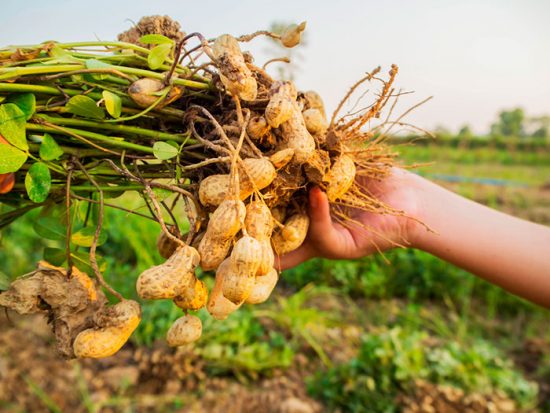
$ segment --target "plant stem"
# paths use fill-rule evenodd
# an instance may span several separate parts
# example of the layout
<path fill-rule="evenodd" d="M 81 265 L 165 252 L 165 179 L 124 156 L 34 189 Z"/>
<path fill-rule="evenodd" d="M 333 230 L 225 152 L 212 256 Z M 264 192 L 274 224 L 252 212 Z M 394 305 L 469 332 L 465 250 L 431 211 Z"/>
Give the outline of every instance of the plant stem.
<path fill-rule="evenodd" d="M 73 136 L 75 135 L 99 142 L 102 142 L 112 147 L 127 149 L 150 154 L 154 153 L 152 148 L 125 141 L 122 137 L 107 136 L 92 132 L 78 129 L 61 127 L 57 128 L 39 124 L 27 123 L 25 128 L 29 131 L 40 132 L 45 132 L 57 134 L 64 134 L 69 136 Z"/>
<path fill-rule="evenodd" d="M 98 129 L 103 129 L 116 132 L 123 134 L 137 135 L 150 137 L 156 140 L 172 140 L 179 143 L 186 142 L 190 144 L 195 142 L 194 140 L 189 138 L 189 133 L 181 134 L 173 134 L 141 128 L 135 126 L 119 125 L 108 123 L 97 122 L 73 118 L 53 117 L 40 114 L 42 115 L 36 115 L 37 118 L 43 119 L 52 124 L 66 126 L 75 126 Z"/>
<path fill-rule="evenodd" d="M 13 83 L 0 83 L 0 92 L 9 92 L 7 93 L 17 92 L 26 93 L 24 92 L 36 93 L 40 93 L 59 96 L 63 96 L 64 93 L 69 96 L 81 95 L 84 92 L 80 89 L 65 89 L 61 90 L 54 87 L 41 85 L 33 85 Z M 180 121 L 185 115 L 184 111 L 169 107 L 154 110 L 153 112 L 172 117 Z M 121 96 L 122 103 L 127 111 L 134 110 L 125 107 L 128 106 L 135 108 L 135 104 L 131 99 Z M 98 100 L 102 99 L 101 93 L 95 92 L 91 92 L 86 94 L 93 99 Z M 137 114 L 141 109 L 135 111 Z M 205 96 L 207 99 L 209 96 Z"/>
<path fill-rule="evenodd" d="M 64 153 L 71 155 L 75 155 L 79 157 L 83 157 L 104 156 L 105 154 L 103 151 L 95 149 L 77 148 L 74 147 L 60 146 Z M 30 150 L 34 153 L 38 153 L 40 148 L 40 144 L 28 142 Z"/>
<path fill-rule="evenodd" d="M 27 67 L 9 67 L 0 69 L 0 80 L 6 80 L 23 76 L 53 73 L 65 73 L 73 71 L 77 71 L 86 70 L 86 66 L 81 64 L 66 64 L 64 65 L 33 66 Z M 163 80 L 165 76 L 164 74 L 155 72 L 148 70 L 122 66 L 112 65 L 110 69 L 117 70 L 125 74 L 129 74 L 156 79 Z M 178 85 L 194 89 L 205 90 L 211 88 L 211 84 L 190 80 L 177 78 L 172 80 L 172 83 Z"/>
<path fill-rule="evenodd" d="M 144 185 L 132 184 L 127 185 L 110 186 L 106 185 L 99 185 L 99 188 L 104 192 L 119 192 L 124 191 L 124 192 L 133 190 L 140 191 L 144 189 Z M 95 192 L 96 188 L 92 185 L 72 185 L 71 188 L 74 191 L 90 191 Z"/>

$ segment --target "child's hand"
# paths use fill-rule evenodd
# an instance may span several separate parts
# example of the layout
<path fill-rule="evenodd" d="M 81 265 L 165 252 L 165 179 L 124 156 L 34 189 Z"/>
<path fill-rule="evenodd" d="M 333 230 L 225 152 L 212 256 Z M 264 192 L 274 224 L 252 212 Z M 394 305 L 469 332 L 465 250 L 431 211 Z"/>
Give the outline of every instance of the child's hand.
<path fill-rule="evenodd" d="M 313 257 L 322 257 L 334 259 L 350 259 L 362 257 L 378 251 L 383 251 L 397 245 L 410 246 L 414 240 L 419 225 L 414 219 L 389 214 L 383 215 L 354 210 L 350 213 L 352 220 L 344 223 L 338 223 L 330 216 L 330 206 L 326 194 L 318 188 L 313 188 L 309 194 L 309 213 L 311 221 L 307 239 L 300 248 L 280 258 L 281 269 L 293 267 Z M 393 208 L 402 211 L 410 217 L 414 217 L 418 209 L 418 190 L 417 185 L 418 177 L 401 169 L 393 169 L 392 175 L 382 181 L 368 183 L 363 179 L 361 183 L 374 197 L 383 201 Z"/>

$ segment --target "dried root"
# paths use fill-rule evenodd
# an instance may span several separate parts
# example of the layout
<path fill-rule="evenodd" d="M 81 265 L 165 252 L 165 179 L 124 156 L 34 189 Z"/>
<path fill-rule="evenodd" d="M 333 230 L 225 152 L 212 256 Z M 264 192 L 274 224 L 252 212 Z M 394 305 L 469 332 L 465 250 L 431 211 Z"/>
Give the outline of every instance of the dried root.
<path fill-rule="evenodd" d="M 157 241 L 158 251 L 167 261 L 140 274 L 135 288 L 142 299 L 169 299 L 186 313 L 168 331 L 167 342 L 174 347 L 197 341 L 203 329 L 199 318 L 188 314 L 205 306 L 214 319 L 223 320 L 245 303 L 258 304 L 268 299 L 280 276 L 274 268 L 275 257 L 297 250 L 306 240 L 310 223 L 307 211 L 308 190 L 317 185 L 326 191 L 334 220 L 345 225 L 357 225 L 349 211 L 359 210 L 382 214 L 404 215 L 369 192 L 368 182 L 389 176 L 395 157 L 383 141 L 394 126 L 411 126 L 399 119 L 381 118 L 382 111 L 389 106 L 390 115 L 400 94 L 393 86 L 399 68 L 393 64 L 385 81 L 378 67 L 353 85 L 329 121 L 322 98 L 314 91 L 299 92 L 293 82 L 274 80 L 265 69 L 255 65 L 251 53 L 243 52 L 239 44 L 264 34 L 290 48 L 299 45 L 306 23 L 289 26 L 281 35 L 262 31 L 236 38 L 226 33 L 210 41 L 197 32 L 185 37 L 178 24 L 167 17 L 151 16 L 118 37 L 125 42 L 138 44 L 142 34 L 161 34 L 175 41 L 159 71 L 144 69 L 151 43 L 133 47 L 139 66 L 125 72 L 101 67 L 101 75 L 85 69 L 98 85 L 86 85 L 81 94 L 91 96 L 103 87 L 100 76 L 112 76 L 103 94 L 112 89 L 131 99 L 123 98 L 122 119 L 112 113 L 105 99 L 96 102 L 98 113 L 86 106 L 86 110 L 98 118 L 85 120 L 95 126 L 83 136 L 66 128 L 82 110 L 66 111 L 65 101 L 54 101 L 48 120 L 31 121 L 36 127 L 45 126 L 65 136 L 64 145 L 75 143 L 75 154 L 91 150 L 94 156 L 76 155 L 53 164 L 65 173 L 54 180 L 57 186 L 66 181 L 55 194 L 66 193 L 67 211 L 73 198 L 103 205 L 103 191 L 95 178 L 104 173 L 91 173 L 82 165 L 108 166 L 122 179 L 143 186 L 150 211 L 163 230 Z M 8 291 L 0 294 L 0 304 L 23 314 L 43 311 L 51 318 L 60 353 L 67 357 L 107 357 L 122 347 L 139 323 L 141 314 L 138 303 L 125 299 L 110 307 L 96 282 L 73 267 L 69 272 L 41 262 L 35 273 L 15 281 Z M 190 232 L 182 236 L 176 226 L 166 226 L 162 214 L 168 212 L 175 224 L 172 208 L 183 197 L 188 215 Z M 380 85 L 372 103 L 356 110 L 363 95 L 345 116 L 340 114 L 360 87 L 368 82 Z M 43 45 L 36 51 L 18 51 L 5 58 L 11 65 L 48 54 L 51 46 Z M 91 184 L 101 197 L 99 201 L 71 193 L 71 184 Z M 13 173 L 0 174 L 0 194 L 18 190 Z M 53 83 L 59 91 L 63 85 L 56 80 L 73 74 L 74 88 L 81 74 L 62 71 L 38 79 Z M 199 264 L 203 271 L 216 271 L 214 288 L 210 291 L 195 274 Z M 156 199 L 153 189 L 169 190 L 177 195 L 171 208 Z M 97 280 L 105 287 L 94 256 L 101 227 L 99 223 L 90 257 Z M 123 43 L 107 52 L 122 51 L 131 45 Z M 109 174 L 103 185 L 116 185 L 116 180 Z M 109 122 L 132 121 L 131 125 L 115 125 Z M 7 71 L 2 79 L 17 82 Z M 113 118 L 104 119 L 104 106 Z M 97 137 L 113 129 L 113 135 Z M 189 47 L 189 41 L 200 43 Z"/>

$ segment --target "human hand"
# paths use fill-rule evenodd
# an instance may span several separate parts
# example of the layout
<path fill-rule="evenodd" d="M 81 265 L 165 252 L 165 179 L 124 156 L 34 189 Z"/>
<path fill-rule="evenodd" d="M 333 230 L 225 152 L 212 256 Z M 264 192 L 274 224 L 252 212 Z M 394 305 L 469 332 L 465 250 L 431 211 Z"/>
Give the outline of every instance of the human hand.
<path fill-rule="evenodd" d="M 359 258 L 397 246 L 412 246 L 416 238 L 421 226 L 415 218 L 420 208 L 420 195 L 423 179 L 402 169 L 394 168 L 390 176 L 380 181 L 369 181 L 364 178 L 359 178 L 361 186 L 365 188 L 375 197 L 401 213 L 397 214 L 377 214 L 354 209 L 349 213 L 351 220 L 344 225 L 334 221 L 330 213 L 330 205 L 326 194 L 317 187 L 310 190 L 309 197 L 309 214 L 311 222 L 306 240 L 298 249 L 280 257 L 280 269 L 285 269 L 293 267 L 313 257 L 320 257 L 334 259 L 350 259 Z"/>

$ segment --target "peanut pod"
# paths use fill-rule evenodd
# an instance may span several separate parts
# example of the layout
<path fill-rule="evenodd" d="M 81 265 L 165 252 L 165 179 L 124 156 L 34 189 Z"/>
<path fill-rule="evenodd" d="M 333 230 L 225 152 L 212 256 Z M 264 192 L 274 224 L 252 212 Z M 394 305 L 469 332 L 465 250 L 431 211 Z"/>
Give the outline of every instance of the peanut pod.
<path fill-rule="evenodd" d="M 173 300 L 176 306 L 184 310 L 196 311 L 205 306 L 207 302 L 208 296 L 208 291 L 206 286 L 204 282 L 195 278 L 195 282 L 186 288 L 183 289 Z"/>
<path fill-rule="evenodd" d="M 180 346 L 191 343 L 198 340 L 202 334 L 202 322 L 198 317 L 188 314 L 177 319 L 167 332 L 166 340 L 169 346 L 174 347 Z"/>
<path fill-rule="evenodd" d="M 265 302 L 269 297 L 275 287 L 278 280 L 278 273 L 273 267 L 265 276 L 257 277 L 255 279 L 254 285 L 248 297 L 245 302 L 248 304 L 257 304 Z"/>
<path fill-rule="evenodd" d="M 354 161 L 350 156 L 344 154 L 337 158 L 325 178 L 328 183 L 326 191 L 329 201 L 334 201 L 342 197 L 350 188 L 355 180 L 356 168 Z"/>
<path fill-rule="evenodd" d="M 287 121 L 292 117 L 295 102 L 297 98 L 297 92 L 293 83 L 288 81 L 284 82 L 275 81 L 270 89 L 270 99 L 265 111 L 265 118 L 270 126 L 274 128 L 278 128 L 282 124 Z"/>
<path fill-rule="evenodd" d="M 256 99 L 257 93 L 257 83 L 246 63 L 242 52 L 236 39 L 227 33 L 216 38 L 212 49 L 220 74 L 220 78 L 229 93 L 246 101 L 250 101 Z"/>
<path fill-rule="evenodd" d="M 260 190 L 268 186 L 276 178 L 276 172 L 275 168 L 268 158 L 248 158 L 243 160 L 245 172 L 239 173 L 239 199 L 244 200 L 253 193 L 255 189 Z M 199 188 L 199 198 L 201 203 L 205 206 L 215 206 L 220 205 L 223 200 L 227 198 L 231 183 L 229 174 L 216 174 L 208 177 L 201 181 Z"/>
<path fill-rule="evenodd" d="M 84 330 L 77 335 L 73 344 L 74 354 L 80 358 L 99 358 L 108 357 L 116 353 L 127 341 L 141 320 L 141 309 L 137 302 L 130 300 L 125 300 L 105 309 L 95 317 L 95 321 L 96 327 Z"/>
<path fill-rule="evenodd" d="M 309 226 L 309 218 L 307 214 L 302 213 L 298 213 L 291 216 L 286 220 L 283 228 L 275 233 L 272 239 L 273 248 L 278 255 L 283 255 L 296 249 L 301 246 L 305 239 L 306 238 Z"/>
<path fill-rule="evenodd" d="M 211 216 L 204 236 L 199 243 L 198 251 L 200 255 L 200 263 L 203 270 L 206 271 L 216 269 L 225 258 L 230 248 L 232 239 L 243 226 L 246 212 L 246 208 L 243 202 L 239 200 L 224 200 L 217 208 Z"/>
<path fill-rule="evenodd" d="M 218 320 L 225 320 L 228 316 L 239 308 L 241 304 L 235 304 L 224 297 L 222 289 L 223 281 L 230 269 L 230 261 L 229 258 L 221 262 L 216 272 L 215 283 L 210 293 L 207 305 L 207 311 L 210 313 L 212 317 Z"/>
<path fill-rule="evenodd" d="M 183 245 L 177 249 L 171 257 L 164 263 L 146 270 L 139 275 L 136 285 L 136 289 L 139 296 L 144 299 L 161 299 L 174 298 L 184 288 L 194 281 L 194 271 L 200 260 L 199 252 L 194 248 L 186 245 Z"/>

